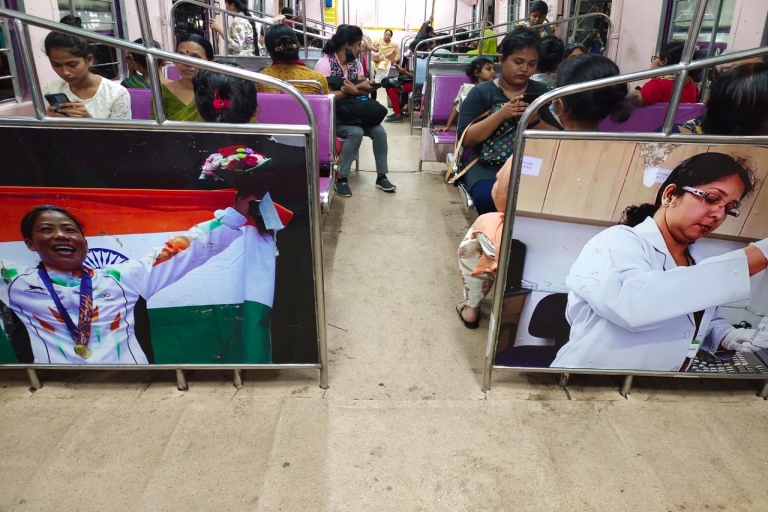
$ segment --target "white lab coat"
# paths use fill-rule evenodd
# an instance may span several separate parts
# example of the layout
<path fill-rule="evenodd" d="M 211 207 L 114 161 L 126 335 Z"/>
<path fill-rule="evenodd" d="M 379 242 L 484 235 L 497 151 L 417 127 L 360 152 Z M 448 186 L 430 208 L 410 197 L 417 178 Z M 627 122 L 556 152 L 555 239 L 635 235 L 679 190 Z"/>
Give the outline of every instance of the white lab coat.
<path fill-rule="evenodd" d="M 696 329 L 693 312 L 705 310 L 697 336 L 701 342 L 700 349 L 713 353 L 726 333 L 733 328 L 719 315 L 718 306 L 750 297 L 750 279 L 746 253 L 740 250 L 705 259 L 697 258 L 697 248 L 692 244 L 688 250 L 696 265 L 687 267 L 677 267 L 654 220 L 649 218 L 636 227 L 614 226 L 598 234 L 586 244 L 565 281 L 570 290 L 566 315 L 571 327 L 570 339 L 559 351 L 551 367 L 662 371 L 678 371 L 688 355 Z"/>

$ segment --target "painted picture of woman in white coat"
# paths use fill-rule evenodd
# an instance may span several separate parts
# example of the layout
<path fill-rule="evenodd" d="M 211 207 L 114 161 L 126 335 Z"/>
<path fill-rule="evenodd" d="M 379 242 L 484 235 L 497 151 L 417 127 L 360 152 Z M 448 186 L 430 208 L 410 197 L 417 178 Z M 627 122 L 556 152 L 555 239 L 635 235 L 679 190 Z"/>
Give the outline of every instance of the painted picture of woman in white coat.
<path fill-rule="evenodd" d="M 621 224 L 604 230 L 586 244 L 566 278 L 569 293 L 566 316 L 571 326 L 570 340 L 559 351 L 551 367 L 659 371 L 688 371 L 699 349 L 713 354 L 722 350 L 752 352 L 768 347 L 768 336 L 758 330 L 733 328 L 720 314 L 718 306 L 750 298 L 750 276 L 767 269 L 768 238 L 742 249 L 703 259 L 694 242 L 715 231 L 729 216 L 739 216 L 740 201 L 755 188 L 753 173 L 744 162 L 725 154 L 711 152 L 693 156 L 675 168 L 660 188 L 655 203 L 629 207 L 625 210 Z"/>

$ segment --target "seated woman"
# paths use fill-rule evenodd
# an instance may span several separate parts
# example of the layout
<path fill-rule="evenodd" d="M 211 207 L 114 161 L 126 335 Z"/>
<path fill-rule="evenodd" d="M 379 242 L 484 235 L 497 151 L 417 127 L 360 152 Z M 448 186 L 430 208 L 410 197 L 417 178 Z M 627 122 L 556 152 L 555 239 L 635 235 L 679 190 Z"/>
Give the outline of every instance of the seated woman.
<path fill-rule="evenodd" d="M 363 31 L 358 27 L 350 25 L 340 25 L 332 38 L 328 40 L 323 50 L 324 55 L 317 63 L 314 69 L 325 76 L 343 80 L 342 89 L 332 91 L 338 102 L 350 97 L 367 95 L 376 90 L 372 82 L 366 80 L 359 57 L 362 50 Z M 388 151 L 387 134 L 381 124 L 371 127 L 362 127 L 337 123 L 336 135 L 344 140 L 341 153 L 341 162 L 339 168 L 339 176 L 335 183 L 336 194 L 342 197 L 351 197 L 352 193 L 348 183 L 352 164 L 359 151 L 363 136 L 367 136 L 372 139 L 377 176 L 375 187 L 383 191 L 391 193 L 396 191 L 396 187 L 387 179 L 388 165 L 387 155 Z"/>
<path fill-rule="evenodd" d="M 131 119 L 131 101 L 127 90 L 118 84 L 91 72 L 89 68 L 95 62 L 92 48 L 88 41 L 61 33 L 51 32 L 45 37 L 44 48 L 53 69 L 60 78 L 43 86 L 43 94 L 65 94 L 70 101 L 54 106 L 48 106 L 46 112 L 48 117 L 64 117 L 118 119 Z M 68 17 L 72 21 L 71 25 L 82 29 L 80 18 Z"/>
<path fill-rule="evenodd" d="M 465 326 L 472 329 L 479 327 L 480 303 L 489 291 L 494 280 L 498 261 L 496 248 L 500 247 L 503 222 L 510 184 L 512 161 L 510 158 L 500 170 L 492 190 L 493 200 L 498 213 L 488 213 L 477 218 L 459 246 L 459 265 L 464 285 L 464 302 L 457 306 L 458 313 Z M 629 116 L 630 108 L 625 99 L 627 88 L 626 83 L 573 94 L 555 100 L 549 108 L 566 130 L 599 132 L 599 123 L 609 115 L 614 122 L 624 122 Z M 561 66 L 555 86 L 559 87 L 617 76 L 620 72 L 616 64 L 606 57 L 588 54 L 566 60 Z"/>
<path fill-rule="evenodd" d="M 385 79 L 383 83 L 385 87 L 387 95 L 391 101 L 393 113 L 385 118 L 385 122 L 390 123 L 400 123 L 404 121 L 404 114 L 403 107 L 407 100 L 407 94 L 413 91 L 413 82 L 414 74 L 398 64 L 394 64 L 398 72 L 398 77 L 405 77 L 412 80 L 396 87 L 386 85 L 389 79 Z M 405 103 L 402 102 L 405 97 Z"/>
<path fill-rule="evenodd" d="M 233 207 L 215 212 L 210 220 L 197 225 L 185 233 L 175 236 L 163 247 L 144 257 L 93 269 L 85 265 L 88 249 L 83 224 L 69 211 L 53 205 L 39 206 L 26 213 L 21 222 L 21 234 L 29 250 L 36 252 L 42 262 L 36 268 L 0 259 L 3 278 L 0 282 L 0 298 L 19 318 L 27 330 L 29 345 L 22 352 L 33 354 L 33 363 L 84 364 L 152 364 L 136 336 L 134 313 L 139 299 L 148 299 L 217 255 L 243 234 L 240 229 L 246 222 L 252 196 L 235 198 Z M 43 290 L 39 293 L 23 293 L 27 289 Z"/>
<path fill-rule="evenodd" d="M 545 0 L 534 1 L 530 8 L 530 12 L 529 21 L 524 21 L 518 24 L 518 26 L 532 29 L 542 38 L 553 35 L 553 26 L 541 27 L 540 25 L 548 22 L 547 18 L 549 7 Z"/>
<path fill-rule="evenodd" d="M 628 96 L 628 100 L 635 106 L 652 105 L 659 102 L 669 102 L 674 86 L 676 77 L 675 73 L 651 79 L 641 87 L 632 91 Z M 666 44 L 661 47 L 659 54 L 652 57 L 651 69 L 678 64 L 682 56 L 684 42 L 675 41 Z M 699 98 L 699 88 L 689 76 L 684 86 L 680 103 L 697 103 Z"/>
<path fill-rule="evenodd" d="M 257 89 L 254 83 L 244 79 L 204 70 L 199 70 L 193 79 L 194 99 L 197 110 L 202 119 L 207 122 L 230 123 L 249 123 L 255 121 L 258 111 Z M 231 65 L 235 67 L 240 67 L 223 61 L 218 63 Z"/>
<path fill-rule="evenodd" d="M 194 92 L 193 79 L 199 68 L 189 65 L 178 63 L 177 67 L 181 76 L 180 80 L 163 80 L 161 88 L 167 119 L 174 121 L 202 121 L 194 102 L 195 97 Z M 191 57 L 212 61 L 214 56 L 213 48 L 210 42 L 201 36 L 187 32 L 177 38 L 176 53 Z M 152 109 L 151 118 L 155 120 L 154 105 Z"/>
<path fill-rule="evenodd" d="M 530 79 L 541 83 L 550 88 L 554 86 L 557 76 L 557 68 L 564 58 L 564 43 L 557 36 L 546 36 L 541 39 L 540 46 L 540 52 L 536 72 L 532 75 Z"/>
<path fill-rule="evenodd" d="M 472 163 L 465 165 L 466 173 L 463 177 L 466 189 L 471 196 L 478 214 L 495 211 L 490 193 L 498 171 L 511 155 L 512 143 L 518 120 L 528 106 L 524 99 L 524 94 L 540 95 L 549 89 L 541 83 L 528 80 L 536 68 L 539 55 L 539 37 L 528 29 L 521 28 L 514 31 L 503 40 L 501 47 L 501 73 L 499 78 L 476 86 L 471 90 L 462 104 L 458 124 L 457 137 L 463 137 L 463 147 L 473 147 Z M 535 126 L 540 129 L 555 129 L 559 126 L 546 106 L 539 109 L 537 118 L 531 121 L 529 127 Z"/>
<path fill-rule="evenodd" d="M 674 169 L 659 190 L 654 204 L 631 206 L 625 210 L 621 224 L 602 231 L 587 243 L 565 279 L 569 292 L 566 317 L 571 325 L 570 339 L 559 351 L 551 367 L 687 372 L 700 349 L 713 354 L 721 350 L 752 352 L 768 346 L 768 335 L 753 329 L 736 329 L 720 315 L 719 305 L 750 298 L 751 291 L 750 276 L 767 269 L 768 238 L 744 248 L 713 257 L 705 257 L 695 242 L 716 230 L 730 216 L 739 216 L 740 201 L 755 188 L 754 176 L 744 163 L 726 154 L 710 152 L 692 156 Z"/>
<path fill-rule="evenodd" d="M 768 135 L 768 63 L 749 63 L 736 66 L 719 77 L 712 87 L 706 105 L 705 113 L 700 117 L 673 126 L 672 133 L 722 135 Z"/>
<path fill-rule="evenodd" d="M 391 66 L 397 65 L 399 49 L 397 43 L 392 41 L 393 33 L 391 29 L 385 29 L 382 38 L 373 39 L 372 43 L 373 51 L 372 58 L 375 64 L 375 82 L 380 83 L 384 78 L 388 76 Z"/>
<path fill-rule="evenodd" d="M 125 55 L 125 60 L 132 73 L 120 83 L 124 88 L 148 89 L 150 86 L 151 77 L 147 67 L 147 60 L 144 54 L 128 52 Z M 161 72 L 166 62 L 160 59 L 156 64 Z M 153 41 L 153 47 L 157 49 L 161 49 L 160 45 L 157 41 Z M 143 39 L 139 38 L 133 42 L 139 45 L 143 44 Z"/>
<path fill-rule="evenodd" d="M 589 53 L 586 48 L 583 44 L 579 43 L 572 43 L 568 45 L 565 51 L 565 59 L 573 58 L 582 55 Z"/>
<path fill-rule="evenodd" d="M 292 85 L 305 94 L 329 94 L 329 89 L 326 77 L 321 73 L 308 68 L 304 62 L 299 59 L 299 50 L 300 46 L 294 30 L 281 24 L 268 27 L 265 36 L 265 46 L 268 53 L 273 62 L 270 66 L 263 68 L 260 73 L 278 79 L 286 81 L 291 80 L 313 80 L 319 82 L 319 85 L 298 83 Z M 280 89 L 263 84 L 258 84 L 258 92 L 278 93 Z"/>

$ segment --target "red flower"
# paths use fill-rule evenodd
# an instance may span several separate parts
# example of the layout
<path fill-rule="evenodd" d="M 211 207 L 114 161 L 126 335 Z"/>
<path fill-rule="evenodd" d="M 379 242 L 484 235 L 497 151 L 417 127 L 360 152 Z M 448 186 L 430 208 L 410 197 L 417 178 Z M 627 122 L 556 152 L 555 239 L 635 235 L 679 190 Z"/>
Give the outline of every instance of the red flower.
<path fill-rule="evenodd" d="M 257 165 L 260 161 L 261 159 L 255 155 L 247 155 L 244 160 L 245 163 L 247 167 L 251 167 Z"/>
<path fill-rule="evenodd" d="M 243 149 L 246 147 L 242 145 L 237 145 L 235 146 L 230 146 L 223 148 L 221 148 L 218 150 L 220 154 L 224 157 L 226 157 L 231 156 L 235 154 L 237 149 Z"/>

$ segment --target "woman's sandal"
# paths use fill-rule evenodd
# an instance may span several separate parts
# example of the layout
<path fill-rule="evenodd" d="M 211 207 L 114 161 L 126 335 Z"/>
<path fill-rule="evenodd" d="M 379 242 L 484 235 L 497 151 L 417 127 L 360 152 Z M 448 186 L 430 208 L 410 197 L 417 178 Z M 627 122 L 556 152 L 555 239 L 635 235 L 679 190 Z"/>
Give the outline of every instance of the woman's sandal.
<path fill-rule="evenodd" d="M 461 320 L 466 328 L 471 329 L 475 329 L 479 328 L 480 320 L 479 316 L 474 322 L 470 322 L 464 319 L 462 315 L 462 311 L 467 307 L 467 303 L 462 303 L 456 305 L 456 310 Z"/>

